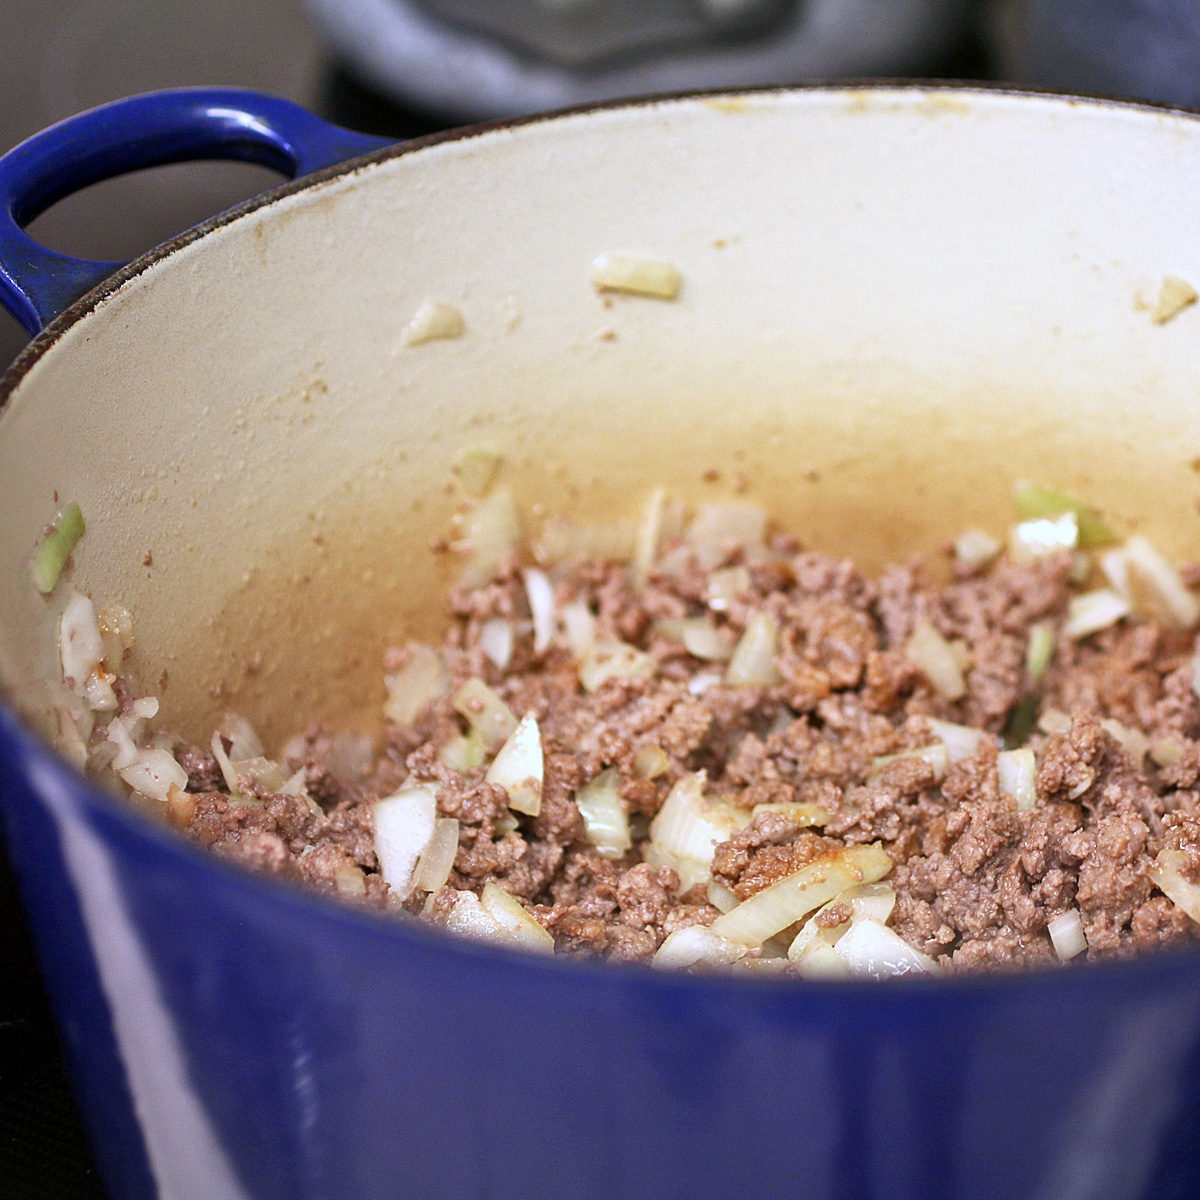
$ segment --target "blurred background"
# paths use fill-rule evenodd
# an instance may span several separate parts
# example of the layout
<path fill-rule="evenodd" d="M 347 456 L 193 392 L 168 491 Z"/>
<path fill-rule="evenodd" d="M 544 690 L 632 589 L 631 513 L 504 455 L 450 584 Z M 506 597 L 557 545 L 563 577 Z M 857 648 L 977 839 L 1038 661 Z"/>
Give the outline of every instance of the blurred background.
<path fill-rule="evenodd" d="M 4 0 L 1 19 L 4 53 L 0 69 L 0 152 L 72 113 L 133 93 L 184 85 L 235 85 L 265 90 L 297 101 L 337 123 L 402 139 L 458 124 L 649 92 L 857 77 L 900 77 L 1003 81 L 1072 91 L 1120 95 L 1200 108 L 1200 4 L 1195 0 L 252 0 Z M 97 1200 L 103 1195 L 89 1160 L 12 886 L 0 853 L 0 1192 L 6 1200 Z M 170 236 L 278 181 L 262 167 L 223 163 L 165 167 L 97 185 L 59 203 L 29 227 L 38 240 L 61 252 L 108 260 L 130 259 Z M 15 321 L 0 311 L 0 371 L 15 357 L 27 339 Z"/>

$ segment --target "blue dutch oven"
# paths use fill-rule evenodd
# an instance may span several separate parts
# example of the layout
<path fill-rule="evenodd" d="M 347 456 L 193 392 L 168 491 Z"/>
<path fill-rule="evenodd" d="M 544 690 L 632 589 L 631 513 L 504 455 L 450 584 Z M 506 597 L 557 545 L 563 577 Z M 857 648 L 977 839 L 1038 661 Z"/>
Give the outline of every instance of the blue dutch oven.
<path fill-rule="evenodd" d="M 1180 553 L 1197 542 L 1190 461 L 1200 450 L 1200 326 L 1195 308 L 1160 326 L 1145 311 L 1165 273 L 1200 279 L 1200 119 L 1170 110 L 1003 92 L 879 87 L 799 89 L 633 103 L 387 145 L 326 125 L 288 103 L 240 91 L 183 91 L 136 98 L 84 114 L 40 134 L 0 159 L 0 298 L 35 337 L 0 386 L 0 764 L 4 828 L 99 1167 L 113 1197 L 182 1200 L 773 1198 L 942 1200 L 1193 1197 L 1200 1188 L 1200 953 L 1021 975 L 854 984 L 689 976 L 508 953 L 316 898 L 227 866 L 90 784 L 53 750 L 56 598 L 42 600 L 28 580 L 30 550 L 58 503 L 78 499 L 89 525 L 69 573 L 72 585 L 134 612 L 138 668 L 163 703 L 163 724 L 198 739 L 223 707 L 236 707 L 276 741 L 309 716 L 352 724 L 376 702 L 382 648 L 426 628 L 441 569 L 424 548 L 452 511 L 444 474 L 465 441 L 496 445 L 522 507 L 627 514 L 650 483 L 696 495 L 702 467 L 728 467 L 812 546 L 852 551 L 870 566 L 974 524 L 1002 524 L 1013 477 L 1054 478 Z M 204 157 L 250 159 L 295 178 L 130 264 L 84 262 L 48 252 L 21 231 L 38 212 L 80 186 L 135 168 Z M 677 264 L 685 284 L 675 303 L 596 296 L 587 265 L 609 249 L 651 253 Z M 407 346 L 400 331 L 426 297 L 458 306 L 466 327 L 459 339 Z"/>

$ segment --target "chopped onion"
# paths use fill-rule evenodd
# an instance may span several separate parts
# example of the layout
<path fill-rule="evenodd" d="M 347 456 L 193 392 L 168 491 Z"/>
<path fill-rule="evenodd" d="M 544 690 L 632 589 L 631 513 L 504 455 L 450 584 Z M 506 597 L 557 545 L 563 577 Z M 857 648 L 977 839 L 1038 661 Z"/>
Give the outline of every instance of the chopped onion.
<path fill-rule="evenodd" d="M 867 783 L 874 783 L 880 776 L 886 766 L 893 762 L 904 759 L 919 759 L 929 764 L 933 768 L 937 782 L 943 779 L 951 759 L 949 749 L 943 741 L 939 743 L 916 750 L 878 756 L 873 760 L 867 779 Z"/>
<path fill-rule="evenodd" d="M 1126 599 L 1132 599 L 1128 561 L 1124 548 L 1107 551 L 1101 558 L 1100 562 L 1102 572 L 1115 592 Z"/>
<path fill-rule="evenodd" d="M 819 939 L 832 946 L 850 927 L 853 922 L 870 917 L 885 925 L 891 914 L 896 900 L 894 889 L 888 883 L 872 883 L 849 888 L 825 904 L 807 920 L 788 948 L 788 958 L 796 962 L 814 940 Z M 852 913 L 840 925 L 825 928 L 818 922 L 822 914 L 839 905 L 848 905 Z"/>
<path fill-rule="evenodd" d="M 634 757 L 633 768 L 635 776 L 640 779 L 651 779 L 659 777 L 669 771 L 671 763 L 664 751 L 656 744 L 649 744 L 639 748 Z"/>
<path fill-rule="evenodd" d="M 1165 739 L 1163 739 L 1154 743 L 1150 748 L 1150 754 L 1155 764 L 1160 767 L 1172 766 L 1182 760 L 1184 753 L 1183 747 L 1179 743 Z"/>
<path fill-rule="evenodd" d="M 1056 489 L 1019 482 L 1014 489 L 1014 502 L 1019 520 L 1023 521 L 1067 515 L 1075 516 L 1078 532 L 1078 545 L 1083 548 L 1089 548 L 1110 543 L 1115 540 L 1115 534 L 1095 509 Z"/>
<path fill-rule="evenodd" d="M 154 697 L 144 697 L 133 701 L 130 707 L 132 716 L 146 720 L 151 719 L 159 712 L 159 701 Z"/>
<path fill-rule="evenodd" d="M 749 822 L 751 814 L 733 806 L 706 799 L 703 792 L 707 777 L 704 771 L 684 775 L 674 786 L 650 826 L 650 840 L 673 855 L 701 863 L 706 867 L 711 864 L 716 847 Z"/>
<path fill-rule="evenodd" d="M 36 548 L 32 566 L 32 576 L 35 586 L 40 593 L 48 595 L 53 591 L 67 560 L 85 530 L 85 524 L 79 504 L 71 501 L 56 514 L 49 533 Z"/>
<path fill-rule="evenodd" d="M 1188 856 L 1182 851 L 1165 848 L 1158 853 L 1154 863 L 1147 872 L 1149 878 L 1170 900 L 1195 922 L 1200 923 L 1200 885 L 1190 882 L 1184 874 L 1189 864 Z"/>
<path fill-rule="evenodd" d="M 431 893 L 437 892 L 446 884 L 455 861 L 458 849 L 459 825 L 458 819 L 439 817 L 435 819 L 432 836 L 420 854 L 413 877 L 413 884 L 416 889 Z"/>
<path fill-rule="evenodd" d="M 485 776 L 486 782 L 504 789 L 508 795 L 508 808 L 530 816 L 537 816 L 541 809 L 542 787 L 544 779 L 544 761 L 539 726 L 533 715 L 526 715 L 518 724 L 496 755 Z"/>
<path fill-rule="evenodd" d="M 751 592 L 752 582 L 749 570 L 744 566 L 736 566 L 713 571 L 709 574 L 706 592 L 706 601 L 709 608 L 716 612 L 727 612 L 738 598 Z"/>
<path fill-rule="evenodd" d="M 1126 542 L 1124 548 L 1131 585 L 1136 593 L 1144 594 L 1155 615 L 1165 624 L 1180 631 L 1191 631 L 1200 621 L 1200 603 L 1184 583 L 1177 569 L 1143 535 L 1135 535 Z"/>
<path fill-rule="evenodd" d="M 488 752 L 494 752 L 509 738 L 518 725 L 517 718 L 501 697 L 481 680 L 473 677 L 465 682 L 452 697 L 451 704 L 468 722 L 472 729 L 478 731 Z"/>
<path fill-rule="evenodd" d="M 941 970 L 935 961 L 907 943 L 896 933 L 870 916 L 852 924 L 850 929 L 835 943 L 834 950 L 854 975 L 871 977 L 877 979 L 910 974 L 933 974 Z"/>
<path fill-rule="evenodd" d="M 236 791 L 242 792 L 241 782 L 243 778 L 251 777 L 268 792 L 277 793 L 281 792 L 287 782 L 287 778 L 280 767 L 274 762 L 262 756 L 230 763 L 238 784 Z"/>
<path fill-rule="evenodd" d="M 138 751 L 136 761 L 126 767 L 115 767 L 119 776 L 136 792 L 161 802 L 166 802 L 171 787 L 184 788 L 188 781 L 188 774 L 167 750 L 159 748 L 151 748 Z"/>
<path fill-rule="evenodd" d="M 754 947 L 801 919 L 848 888 L 857 884 L 874 882 L 887 874 L 892 865 L 891 858 L 877 845 L 861 845 L 833 851 L 752 896 L 714 922 L 712 929 L 721 936 Z"/>
<path fill-rule="evenodd" d="M 1047 734 L 1069 734 L 1071 727 L 1071 719 L 1069 715 L 1061 710 L 1050 708 L 1042 712 L 1038 719 L 1038 727 Z"/>
<path fill-rule="evenodd" d="M 751 811 L 752 817 L 764 812 L 774 812 L 784 815 L 794 824 L 804 827 L 826 825 L 832 818 L 832 814 L 822 806 L 811 803 L 788 803 L 768 803 L 755 805 Z"/>
<path fill-rule="evenodd" d="M 722 672 L 717 671 L 701 671 L 691 677 L 687 685 L 689 694 L 696 696 L 702 695 L 710 688 L 721 683 L 723 678 Z"/>
<path fill-rule="evenodd" d="M 401 336 L 405 346 L 416 346 L 432 340 L 457 338 L 464 332 L 464 323 L 461 311 L 455 307 L 446 303 L 428 298 L 422 302 L 413 318 L 404 329 Z"/>
<path fill-rule="evenodd" d="M 462 519 L 462 538 L 456 544 L 456 548 L 466 552 L 467 560 L 459 579 L 460 587 L 476 588 L 492 581 L 503 563 L 519 549 L 521 535 L 520 527 L 512 497 L 507 488 L 499 487 L 478 501 Z"/>
<path fill-rule="evenodd" d="M 1054 633 L 1053 626 L 1045 621 L 1032 626 L 1029 631 L 1025 655 L 1025 669 L 1035 683 L 1040 683 L 1050 662 L 1054 647 Z"/>
<path fill-rule="evenodd" d="M 1162 325 L 1168 322 L 1189 306 L 1196 303 L 1199 297 L 1195 288 L 1186 280 L 1176 275 L 1166 275 L 1162 282 L 1158 299 L 1151 313 L 1151 319 L 1156 324 Z"/>
<path fill-rule="evenodd" d="M 433 785 L 423 784 L 405 788 L 373 804 L 374 842 L 380 872 L 392 891 L 403 901 L 413 891 L 415 868 L 434 833 L 436 815 L 436 789 Z"/>
<path fill-rule="evenodd" d="M 553 588 L 545 573 L 536 569 L 528 569 L 523 572 L 523 581 L 533 620 L 534 630 L 534 653 L 540 655 L 549 647 L 556 630 L 556 607 Z"/>
<path fill-rule="evenodd" d="M 441 762 L 452 769 L 461 773 L 471 771 L 483 765 L 487 758 L 488 752 L 481 735 L 477 729 L 472 729 L 469 734 L 452 736 L 439 750 L 438 757 Z"/>
<path fill-rule="evenodd" d="M 684 893 L 699 884 L 707 884 L 711 879 L 710 863 L 701 862 L 697 860 L 673 854 L 651 840 L 642 846 L 642 861 L 651 866 L 667 866 L 674 870 L 680 879 L 678 894 Z"/>
<path fill-rule="evenodd" d="M 740 902 L 736 894 L 728 888 L 710 879 L 707 885 L 706 894 L 708 901 L 722 913 L 728 912 Z"/>
<path fill-rule="evenodd" d="M 978 753 L 984 742 L 993 740 L 990 735 L 983 730 L 934 718 L 925 718 L 932 734 L 942 742 L 946 749 L 950 762 L 956 762 L 973 756 Z"/>
<path fill-rule="evenodd" d="M 767 612 L 759 611 L 750 618 L 729 662 L 724 678 L 726 683 L 732 685 L 753 685 L 772 686 L 783 682 L 777 667 L 779 626 L 774 616 Z"/>
<path fill-rule="evenodd" d="M 954 542 L 954 556 L 960 566 L 970 569 L 976 569 L 985 566 L 998 556 L 1002 548 L 1001 543 L 989 534 L 983 531 L 971 529 L 963 532 Z"/>
<path fill-rule="evenodd" d="M 692 547 L 724 552 L 731 544 L 751 549 L 763 545 L 767 522 L 766 514 L 760 508 L 747 504 L 702 504 L 685 533 L 686 542 Z"/>
<path fill-rule="evenodd" d="M 80 770 L 86 770 L 88 755 L 86 740 L 69 708 L 60 704 L 56 709 L 58 732 L 55 743 L 60 754 Z"/>
<path fill-rule="evenodd" d="M 1051 920 L 1047 923 L 1047 930 L 1057 956 L 1061 961 L 1067 961 L 1088 949 L 1079 909 L 1071 909 Z"/>
<path fill-rule="evenodd" d="M 679 270 L 669 262 L 631 253 L 602 253 L 591 264 L 590 280 L 599 291 L 618 291 L 638 295 L 663 299 L 674 299 L 680 290 L 681 278 Z"/>
<path fill-rule="evenodd" d="M 576 525 L 560 517 L 547 521 L 532 550 L 538 562 L 551 566 L 567 563 L 594 561 L 617 563 L 627 562 L 634 556 L 637 534 L 636 526 L 632 522 L 600 523 Z"/>
<path fill-rule="evenodd" d="M 400 670 L 385 676 L 388 697 L 384 709 L 384 715 L 387 720 L 403 728 L 408 728 L 427 705 L 448 693 L 450 681 L 439 654 L 432 647 L 416 642 L 410 642 L 407 647 L 408 660 Z"/>
<path fill-rule="evenodd" d="M 502 462 L 502 457 L 496 450 L 483 446 L 471 446 L 463 449 L 459 454 L 453 468 L 454 473 L 467 496 L 474 498 L 482 497 L 491 486 Z"/>
<path fill-rule="evenodd" d="M 905 655 L 925 676 L 928 681 L 945 699 L 953 701 L 961 698 L 967 692 L 962 670 L 954 651 L 948 641 L 926 620 L 917 623 L 905 647 Z"/>
<path fill-rule="evenodd" d="M 710 928 L 697 925 L 677 930 L 667 937 L 652 959 L 652 966 L 667 969 L 681 969 L 699 965 L 720 967 L 730 965 L 745 957 L 749 947 L 725 939 L 713 933 Z"/>
<path fill-rule="evenodd" d="M 509 939 L 527 949 L 542 953 L 554 954 L 554 937 L 528 913 L 520 902 L 495 883 L 490 881 L 485 884 L 480 896 L 480 905 L 501 928 Z"/>
<path fill-rule="evenodd" d="M 77 592 L 72 592 L 60 619 L 60 654 L 64 681 L 96 711 L 114 711 L 117 707 L 117 701 L 111 687 L 111 678 L 104 673 L 101 665 L 105 651 L 102 636 L 91 599 Z"/>
<path fill-rule="evenodd" d="M 618 790 L 620 779 L 619 770 L 612 768 L 603 772 L 575 793 L 575 802 L 584 820 L 587 838 L 603 857 L 619 858 L 629 850 L 632 844 L 627 815 L 621 803 Z"/>
<path fill-rule="evenodd" d="M 236 713 L 226 711 L 217 727 L 219 733 L 230 742 L 229 755 L 232 760 L 243 760 L 263 756 L 265 752 L 263 745 L 252 725 L 247 719 Z"/>
<path fill-rule="evenodd" d="M 513 624 L 502 618 L 494 618 L 487 621 L 480 627 L 479 638 L 479 646 L 486 657 L 501 671 L 505 671 L 511 662 L 514 640 Z"/>
<path fill-rule="evenodd" d="M 1063 633 L 1072 639 L 1079 640 L 1109 627 L 1130 614 L 1131 608 L 1129 601 L 1108 588 L 1100 588 L 1072 597 L 1069 602 L 1067 622 L 1063 625 Z"/>
<path fill-rule="evenodd" d="M 684 618 L 656 622 L 655 630 L 665 636 L 678 638 L 691 656 L 707 661 L 727 661 L 733 653 L 733 642 L 727 631 L 719 629 L 703 618 Z"/>
<path fill-rule="evenodd" d="M 633 559 L 633 577 L 637 588 L 643 587 L 649 572 L 657 560 L 663 533 L 666 499 L 666 490 L 660 487 L 653 489 L 645 504 L 637 531 Z"/>
<path fill-rule="evenodd" d="M 132 617 L 129 611 L 120 605 L 113 604 L 107 606 L 99 612 L 97 619 L 105 650 L 104 663 L 107 670 L 114 674 L 118 673 L 125 656 L 134 644 Z"/>
<path fill-rule="evenodd" d="M 1015 799 L 1019 811 L 1029 810 L 1035 806 L 1037 800 L 1036 783 L 1036 759 L 1032 749 L 1023 748 L 1001 752 L 997 757 L 997 768 L 1000 792 Z"/>
<path fill-rule="evenodd" d="M 1074 550 L 1079 542 L 1079 532 L 1078 519 L 1074 513 L 1065 513 L 1058 517 L 1037 519 L 1021 522 L 1012 528 L 1009 543 L 1009 557 L 1015 564 L 1026 565 L 1051 554 Z"/>
<path fill-rule="evenodd" d="M 236 772 L 226 751 L 219 731 L 214 730 L 210 743 L 211 749 L 220 769 L 230 795 L 237 795 L 239 786 Z M 114 720 L 109 727 L 109 738 L 113 741 L 113 726 L 118 725 L 120 720 Z"/>
<path fill-rule="evenodd" d="M 559 614 L 565 633 L 568 646 L 573 656 L 581 660 L 588 654 L 595 642 L 596 621 L 587 602 L 581 598 L 560 607 Z"/>
<path fill-rule="evenodd" d="M 507 930 L 482 905 L 479 898 L 471 891 L 458 892 L 453 905 L 446 916 L 446 928 L 455 933 L 472 939 L 504 944 L 511 944 L 512 939 Z"/>
<path fill-rule="evenodd" d="M 1139 770 L 1149 749 L 1149 738 L 1139 729 L 1127 726 L 1111 718 L 1100 719 L 1099 725 L 1120 744 L 1133 759 Z"/>
<path fill-rule="evenodd" d="M 649 679 L 657 672 L 658 663 L 652 656 L 628 644 L 614 640 L 597 640 L 590 648 L 579 665 L 578 674 L 581 683 L 586 692 L 595 692 L 606 682 L 612 679 Z"/>
<path fill-rule="evenodd" d="M 799 975 L 806 979 L 845 979 L 851 977 L 851 971 L 830 943 L 821 938 L 815 938 L 807 943 L 803 950 L 794 961 Z"/>

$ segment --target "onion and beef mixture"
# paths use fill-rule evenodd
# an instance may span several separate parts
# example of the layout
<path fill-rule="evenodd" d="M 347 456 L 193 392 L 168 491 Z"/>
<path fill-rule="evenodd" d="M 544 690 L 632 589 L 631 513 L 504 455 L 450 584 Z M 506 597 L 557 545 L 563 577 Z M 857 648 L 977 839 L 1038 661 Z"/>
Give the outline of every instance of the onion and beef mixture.
<path fill-rule="evenodd" d="M 1194 939 L 1200 918 L 1200 709 L 1193 568 L 1177 569 L 1140 535 L 1120 544 L 1094 510 L 1051 488 L 1018 487 L 1016 520 L 1005 541 L 968 531 L 943 554 L 867 577 L 848 561 L 808 551 L 746 503 L 706 504 L 690 515 L 656 490 L 637 519 L 598 527 L 552 521 L 526 546 L 507 490 L 490 486 L 495 464 L 465 456 L 459 471 L 469 498 L 447 549 L 467 557 L 441 646 L 410 644 L 387 654 L 385 728 L 379 741 L 309 725 L 269 759 L 247 721 L 230 714 L 206 746 L 187 746 L 153 726 L 158 703 L 132 687 L 130 614 L 72 593 L 62 623 L 61 746 L 68 755 L 224 858 L 402 918 L 537 951 L 679 967 L 834 977 L 998 969 L 1130 955 Z M 68 552 L 54 530 L 38 555 L 51 590 Z"/>

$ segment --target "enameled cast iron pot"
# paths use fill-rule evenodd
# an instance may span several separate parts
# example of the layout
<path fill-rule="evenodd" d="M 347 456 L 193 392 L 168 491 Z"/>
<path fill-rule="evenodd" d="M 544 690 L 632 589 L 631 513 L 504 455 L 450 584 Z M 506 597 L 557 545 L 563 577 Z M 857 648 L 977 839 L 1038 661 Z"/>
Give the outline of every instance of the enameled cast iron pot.
<path fill-rule="evenodd" d="M 134 611 L 143 676 L 159 682 L 165 724 L 197 738 L 222 707 L 243 710 L 275 742 L 309 714 L 351 723 L 380 699 L 379 658 L 384 645 L 427 630 L 440 569 L 425 547 L 451 515 L 446 469 L 464 444 L 493 443 L 524 508 L 630 514 L 653 482 L 692 498 L 706 466 L 733 472 L 812 547 L 856 553 L 869 566 L 931 546 L 967 525 L 1003 528 L 1015 477 L 1072 488 L 1177 555 L 1200 548 L 1193 459 L 1200 453 L 1200 309 L 1156 325 L 1148 312 L 1165 274 L 1200 282 L 1200 118 L 1161 109 L 999 92 L 855 86 L 638 103 L 432 138 L 330 166 L 367 145 L 284 104 L 237 91 L 149 97 L 68 121 L 13 152 L 0 167 L 0 198 L 19 223 L 72 187 L 119 170 L 182 157 L 250 157 L 307 176 L 208 223 L 125 269 L 56 261 L 6 225 L 0 244 L 9 302 L 39 334 L 0 386 L 0 665 L 6 702 L 0 726 L 6 832 L 104 1179 L 120 1198 L 472 1198 L 1091 1198 L 1193 1196 L 1200 1185 L 1200 953 L 1020 976 L 864 985 L 689 977 L 509 954 L 337 906 L 224 866 L 95 790 L 46 747 L 57 610 L 30 587 L 29 554 L 58 500 L 78 499 L 88 520 L 72 582 Z M 599 297 L 587 282 L 592 258 L 619 249 L 671 259 L 685 280 L 677 302 Z M 426 296 L 458 305 L 467 324 L 462 338 L 406 348 L 399 332 Z"/>

